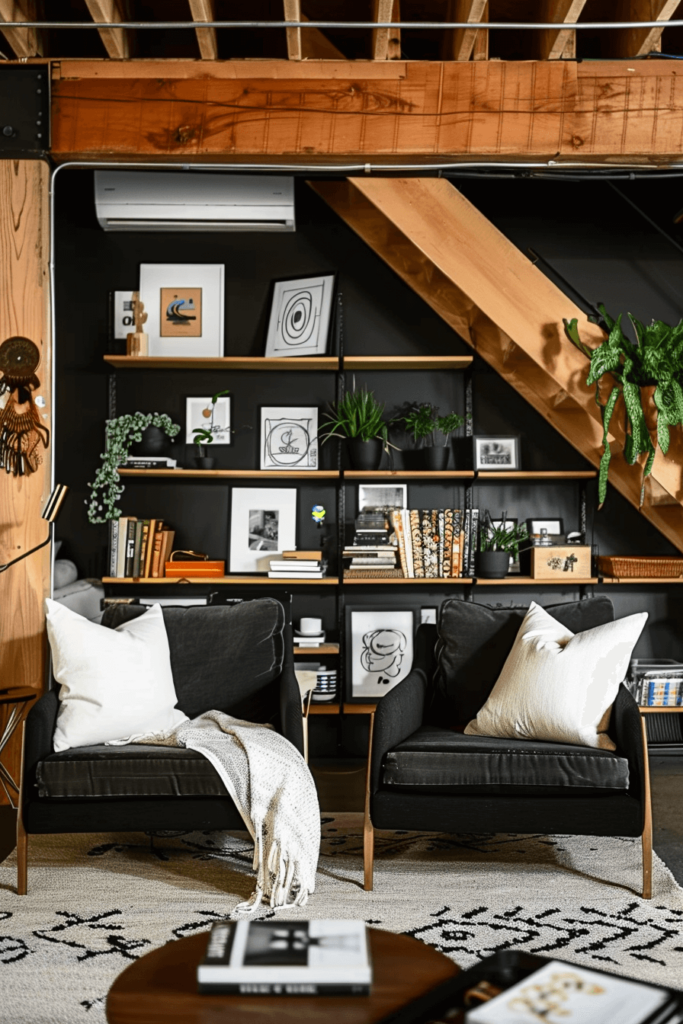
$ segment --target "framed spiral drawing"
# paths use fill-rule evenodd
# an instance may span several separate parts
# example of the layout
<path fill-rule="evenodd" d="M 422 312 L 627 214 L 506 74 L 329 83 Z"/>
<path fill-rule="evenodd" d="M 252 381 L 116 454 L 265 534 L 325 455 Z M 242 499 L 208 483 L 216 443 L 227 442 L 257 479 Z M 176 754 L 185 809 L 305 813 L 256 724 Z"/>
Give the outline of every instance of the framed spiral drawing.
<path fill-rule="evenodd" d="M 335 282 L 335 274 L 315 277 L 275 281 L 266 345 L 265 356 L 272 358 L 325 355 L 327 351 Z"/>

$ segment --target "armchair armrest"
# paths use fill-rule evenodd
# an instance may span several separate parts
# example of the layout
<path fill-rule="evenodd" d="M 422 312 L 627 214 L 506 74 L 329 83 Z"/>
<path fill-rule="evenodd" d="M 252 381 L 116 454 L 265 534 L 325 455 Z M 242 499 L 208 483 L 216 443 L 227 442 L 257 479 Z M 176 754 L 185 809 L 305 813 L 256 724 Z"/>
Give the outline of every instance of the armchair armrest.
<path fill-rule="evenodd" d="M 25 782 L 31 786 L 35 776 L 35 770 L 38 762 L 54 752 L 53 739 L 59 706 L 58 694 L 56 689 L 52 689 L 43 695 L 33 706 L 27 716 L 25 726 L 24 757 L 23 769 Z"/>
<path fill-rule="evenodd" d="M 617 750 L 628 758 L 630 780 L 629 789 L 632 794 L 642 801 L 645 799 L 645 752 L 643 748 L 641 716 L 636 701 L 626 687 L 622 684 L 619 689 L 613 708 L 610 732 L 617 745 Z"/>
<path fill-rule="evenodd" d="M 411 735 L 422 725 L 427 685 L 427 678 L 423 669 L 415 668 L 379 702 L 375 715 L 371 759 L 370 792 L 375 793 L 380 785 L 382 762 L 386 753 Z"/>
<path fill-rule="evenodd" d="M 280 679 L 280 720 L 282 733 L 297 749 L 304 756 L 304 746 L 302 706 L 301 692 L 294 670 L 293 644 L 291 624 L 288 615 L 284 631 L 285 654 Z"/>

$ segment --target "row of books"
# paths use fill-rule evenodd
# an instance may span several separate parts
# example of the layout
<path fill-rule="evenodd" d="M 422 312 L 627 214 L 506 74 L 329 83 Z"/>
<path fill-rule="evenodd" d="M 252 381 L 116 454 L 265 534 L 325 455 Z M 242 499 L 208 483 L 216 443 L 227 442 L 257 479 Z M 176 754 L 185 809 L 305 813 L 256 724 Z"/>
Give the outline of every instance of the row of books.
<path fill-rule="evenodd" d="M 109 524 L 109 576 L 117 578 L 159 578 L 165 576 L 165 566 L 172 552 L 175 533 L 162 519 L 139 519 L 135 517 L 122 517 L 117 520 L 111 520 Z"/>
<path fill-rule="evenodd" d="M 478 535 L 479 519 L 479 509 L 462 510 L 452 509 L 410 510 L 392 510 L 391 521 L 396 537 L 402 575 L 407 578 L 447 578 L 470 577 L 475 574 L 476 539 Z"/>
<path fill-rule="evenodd" d="M 316 579 L 324 577 L 327 567 L 327 562 L 323 558 L 322 551 L 303 551 L 294 550 L 285 551 L 279 556 L 270 560 L 269 566 L 268 577 L 275 579 Z"/>
<path fill-rule="evenodd" d="M 657 707 L 674 707 L 683 705 L 683 678 L 679 676 L 674 678 L 643 680 L 639 703 L 644 706 Z"/>

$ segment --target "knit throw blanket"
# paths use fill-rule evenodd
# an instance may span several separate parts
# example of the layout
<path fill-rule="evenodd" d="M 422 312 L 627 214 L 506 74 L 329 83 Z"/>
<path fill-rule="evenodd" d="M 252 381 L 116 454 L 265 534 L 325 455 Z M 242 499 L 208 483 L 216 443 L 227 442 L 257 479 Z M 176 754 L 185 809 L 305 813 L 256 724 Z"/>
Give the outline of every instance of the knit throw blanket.
<path fill-rule="evenodd" d="M 304 905 L 315 888 L 315 877 L 320 845 L 320 813 L 316 790 L 309 768 L 294 746 L 271 727 L 243 721 L 218 711 L 211 710 L 166 732 L 130 737 L 117 743 L 141 743 L 194 749 L 208 759 L 218 773 L 250 832 L 255 845 L 253 867 L 257 874 L 256 888 L 250 899 L 234 908 L 239 913 L 253 913 L 265 898 L 274 909 Z"/>

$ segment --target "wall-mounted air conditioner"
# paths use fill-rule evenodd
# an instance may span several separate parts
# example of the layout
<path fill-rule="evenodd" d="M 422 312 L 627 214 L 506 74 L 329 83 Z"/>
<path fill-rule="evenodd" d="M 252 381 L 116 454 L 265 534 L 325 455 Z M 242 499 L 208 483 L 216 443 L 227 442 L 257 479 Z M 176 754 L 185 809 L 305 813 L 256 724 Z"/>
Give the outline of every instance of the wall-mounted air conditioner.
<path fill-rule="evenodd" d="M 97 170 L 95 174 L 95 202 L 98 221 L 105 231 L 254 231 L 295 232 L 294 185 L 293 177 L 275 176 L 237 175 L 208 172 L 139 171 Z"/>

